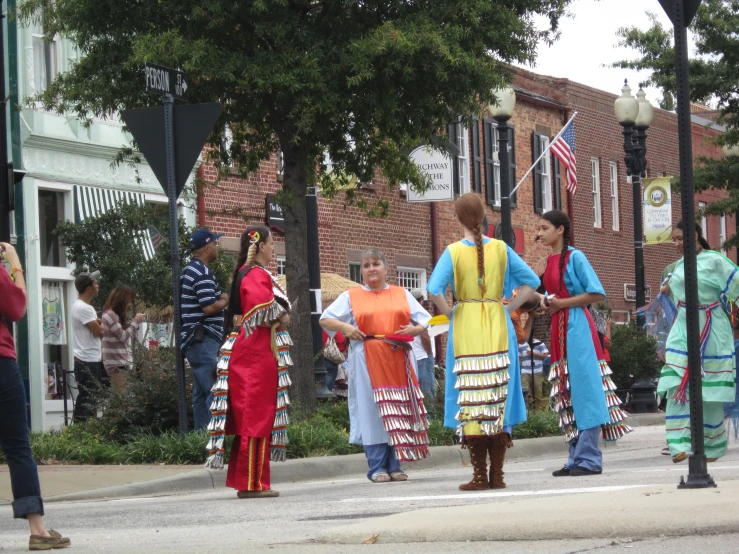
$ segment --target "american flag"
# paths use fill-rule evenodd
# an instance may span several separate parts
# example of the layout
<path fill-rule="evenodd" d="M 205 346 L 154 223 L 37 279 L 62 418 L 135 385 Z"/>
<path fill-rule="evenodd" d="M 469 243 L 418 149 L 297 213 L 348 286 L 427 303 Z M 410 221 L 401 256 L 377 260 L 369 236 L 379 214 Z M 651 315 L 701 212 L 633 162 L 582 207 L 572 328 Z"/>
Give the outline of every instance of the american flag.
<path fill-rule="evenodd" d="M 147 228 L 149 233 L 151 242 L 155 250 L 159 247 L 163 239 L 163 238 L 158 229 L 155 226 L 151 225 Z"/>
<path fill-rule="evenodd" d="M 576 149 L 574 123 L 572 121 L 558 140 L 551 145 L 551 151 L 560 161 L 567 171 L 567 179 L 566 186 L 573 196 L 576 192 L 577 188 L 576 161 Z"/>

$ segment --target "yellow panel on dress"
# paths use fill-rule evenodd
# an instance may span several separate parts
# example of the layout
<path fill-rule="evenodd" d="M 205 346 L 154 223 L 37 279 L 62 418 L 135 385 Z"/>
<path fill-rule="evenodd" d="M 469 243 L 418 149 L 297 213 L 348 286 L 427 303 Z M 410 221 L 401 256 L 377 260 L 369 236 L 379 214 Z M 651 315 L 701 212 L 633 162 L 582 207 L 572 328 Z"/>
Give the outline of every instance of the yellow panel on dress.
<path fill-rule="evenodd" d="M 453 264 L 456 301 L 453 318 L 454 330 L 453 334 L 455 362 L 454 372 L 457 378 L 458 400 L 460 408 L 457 418 L 462 425 L 461 431 L 465 436 L 480 435 L 492 435 L 501 432 L 507 392 L 509 358 L 507 322 L 501 299 L 507 265 L 507 250 L 504 242 L 492 239 L 484 245 L 485 274 L 484 279 L 486 289 L 483 295 L 479 282 L 477 248 L 460 242 L 449 246 Z"/>

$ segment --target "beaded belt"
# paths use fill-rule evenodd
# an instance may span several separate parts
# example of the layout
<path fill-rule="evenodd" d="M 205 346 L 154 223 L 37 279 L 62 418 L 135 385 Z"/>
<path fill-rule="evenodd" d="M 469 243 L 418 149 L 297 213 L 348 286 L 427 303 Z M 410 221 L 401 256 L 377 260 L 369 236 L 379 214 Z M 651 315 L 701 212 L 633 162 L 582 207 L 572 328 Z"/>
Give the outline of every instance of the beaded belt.
<path fill-rule="evenodd" d="M 456 300 L 454 303 L 455 305 L 465 303 L 497 303 L 501 302 L 501 298 L 491 298 L 489 299 L 485 298 L 483 299 L 468 299 Z"/>

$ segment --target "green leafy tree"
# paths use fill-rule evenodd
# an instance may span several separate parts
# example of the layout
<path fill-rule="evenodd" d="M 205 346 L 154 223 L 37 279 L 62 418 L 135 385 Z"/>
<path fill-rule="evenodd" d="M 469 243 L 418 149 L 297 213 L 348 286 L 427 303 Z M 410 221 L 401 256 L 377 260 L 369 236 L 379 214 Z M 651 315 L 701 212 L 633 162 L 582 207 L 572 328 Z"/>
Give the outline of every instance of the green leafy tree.
<path fill-rule="evenodd" d="M 299 300 L 292 320 L 295 396 L 307 412 L 315 409 L 307 251 L 305 196 L 309 188 L 319 184 L 328 198 L 350 180 L 369 181 L 381 170 L 392 186 L 405 181 L 424 191 L 429 183 L 409 160 L 408 151 L 420 142 L 445 143 L 438 133 L 461 114 L 469 118 L 494 99 L 493 90 L 510 82 L 510 63 L 532 63 L 538 42 L 556 38 L 557 26 L 569 0 L 365 0 L 139 0 L 135 2 L 101 2 L 97 0 L 26 0 L 19 5 L 21 19 L 43 21 L 47 39 L 58 35 L 71 39 L 83 56 L 36 98 L 48 110 L 77 114 L 82 119 L 107 116 L 119 110 L 159 104 L 158 99 L 144 92 L 143 63 L 148 61 L 182 69 L 191 74 L 190 102 L 220 101 L 225 107 L 210 142 L 223 145 L 227 127 L 234 141 L 212 153 L 224 175 L 230 162 L 235 162 L 244 176 L 280 147 L 284 160 L 282 200 L 286 229 L 287 286 Z M 379 201 L 371 205 L 361 193 L 348 192 L 348 200 L 377 214 L 387 213 L 388 205 Z M 543 15 L 550 28 L 538 29 L 533 18 Z M 325 152 L 332 159 L 333 172 L 321 165 Z"/>
<path fill-rule="evenodd" d="M 119 284 L 131 286 L 138 292 L 136 308 L 141 309 L 145 307 L 165 311 L 173 305 L 171 281 L 172 275 L 170 257 L 168 211 L 167 206 L 152 204 L 141 205 L 121 203 L 114 209 L 78 223 L 70 222 L 61 222 L 55 230 L 66 250 L 69 261 L 76 264 L 76 272 L 100 270 L 101 274 L 99 296 L 93 301 L 96 308 L 101 309 L 111 291 Z M 222 254 L 211 267 L 220 285 L 228 290 L 234 262 L 230 256 Z M 187 242 L 192 231 L 181 218 L 179 224 L 179 249 L 181 267 L 190 260 L 190 253 Z M 162 240 L 153 257 L 146 257 L 144 247 L 145 233 L 152 224 L 161 232 Z"/>
<path fill-rule="evenodd" d="M 690 89 L 692 100 L 701 103 L 716 102 L 719 112 L 718 122 L 726 126 L 727 131 L 716 139 L 716 143 L 724 147 L 727 154 L 726 158 L 718 159 L 702 157 L 697 159 L 697 166 L 694 171 L 694 190 L 723 189 L 728 192 L 728 198 L 708 204 L 706 214 L 731 214 L 739 211 L 739 0 L 704 0 L 690 28 L 695 42 L 696 55 L 689 61 Z M 635 59 L 618 61 L 616 67 L 652 71 L 651 75 L 644 84 L 659 87 L 663 92 L 662 108 L 671 109 L 675 108 L 676 80 L 674 65 L 674 42 L 672 28 L 663 27 L 652 13 L 650 29 L 642 30 L 635 27 L 619 29 L 618 33 L 621 38 L 620 45 L 632 48 L 640 55 Z M 739 245 L 739 234 L 734 234 L 726 243 L 727 247 Z"/>

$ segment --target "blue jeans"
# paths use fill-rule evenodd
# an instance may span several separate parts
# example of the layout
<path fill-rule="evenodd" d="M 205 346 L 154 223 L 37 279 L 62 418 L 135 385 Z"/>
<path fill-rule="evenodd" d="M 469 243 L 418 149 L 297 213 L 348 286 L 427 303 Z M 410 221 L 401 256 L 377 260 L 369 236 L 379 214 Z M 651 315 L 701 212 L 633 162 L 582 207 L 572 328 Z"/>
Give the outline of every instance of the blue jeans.
<path fill-rule="evenodd" d="M 597 426 L 583 430 L 579 430 L 578 438 L 569 442 L 569 454 L 568 461 L 565 467 L 571 469 L 575 467 L 579 467 L 594 471 L 602 471 L 602 454 L 599 448 L 599 441 L 601 434 L 601 426 Z"/>
<path fill-rule="evenodd" d="M 333 392 L 333 389 L 338 372 L 338 365 L 324 358 L 324 363 L 326 371 L 325 382 L 326 388 L 329 392 Z"/>
<path fill-rule="evenodd" d="M 402 471 L 400 463 L 396 458 L 394 448 L 388 444 L 378 444 L 374 445 L 363 445 L 364 450 L 368 461 L 369 469 L 367 476 L 370 480 L 379 473 L 392 473 Z"/>
<path fill-rule="evenodd" d="M 109 379 L 104 369 L 102 362 L 86 362 L 76 359 L 74 360 L 74 374 L 78 389 L 78 393 L 75 400 L 73 416 L 75 422 L 80 422 L 96 415 L 95 400 L 96 393 L 99 387 L 109 385 Z"/>
<path fill-rule="evenodd" d="M 185 357 L 191 366 L 193 377 L 193 386 L 192 399 L 195 430 L 205 429 L 210 421 L 210 406 L 213 400 L 211 389 L 216 380 L 216 369 L 218 353 L 221 346 L 220 342 L 206 334 L 201 342 L 192 342 L 185 351 Z"/>
<path fill-rule="evenodd" d="M 25 389 L 19 368 L 14 359 L 0 358 L 0 444 L 8 464 L 14 501 L 12 505 L 14 518 L 25 518 L 30 514 L 44 514 L 36 463 L 33 458 L 29 440 L 28 427 L 26 416 L 26 398 Z"/>
<path fill-rule="evenodd" d="M 426 399 L 433 401 L 435 396 L 434 371 L 434 358 L 428 357 L 420 360 L 416 360 L 417 362 L 418 377 L 419 385 Z"/>

